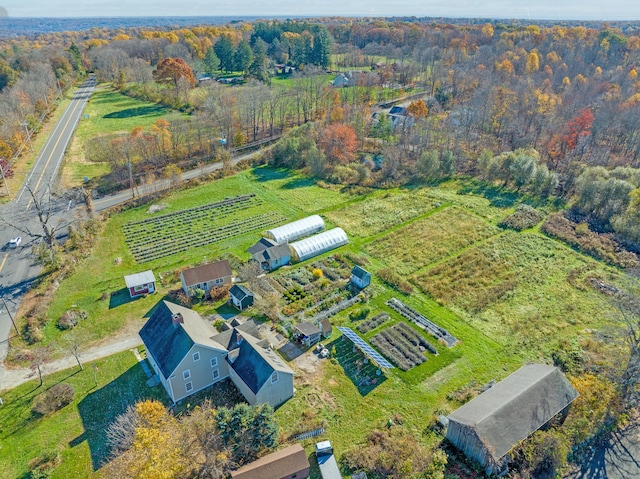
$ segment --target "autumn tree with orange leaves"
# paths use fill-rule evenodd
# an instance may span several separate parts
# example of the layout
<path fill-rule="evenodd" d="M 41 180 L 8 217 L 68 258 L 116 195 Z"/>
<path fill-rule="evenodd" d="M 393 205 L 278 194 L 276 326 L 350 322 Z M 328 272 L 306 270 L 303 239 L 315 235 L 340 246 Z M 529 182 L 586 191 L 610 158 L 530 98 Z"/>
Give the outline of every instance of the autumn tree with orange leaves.
<path fill-rule="evenodd" d="M 184 79 L 192 87 L 196 85 L 196 80 L 192 70 L 184 60 L 180 58 L 166 58 L 159 62 L 156 69 L 153 73 L 154 80 L 158 83 L 172 83 L 177 88 L 181 79 Z"/>
<path fill-rule="evenodd" d="M 341 123 L 335 123 L 327 126 L 322 132 L 318 141 L 320 147 L 326 156 L 327 162 L 331 165 L 343 165 L 349 163 L 354 159 L 358 144 L 355 130 L 352 126 Z"/>

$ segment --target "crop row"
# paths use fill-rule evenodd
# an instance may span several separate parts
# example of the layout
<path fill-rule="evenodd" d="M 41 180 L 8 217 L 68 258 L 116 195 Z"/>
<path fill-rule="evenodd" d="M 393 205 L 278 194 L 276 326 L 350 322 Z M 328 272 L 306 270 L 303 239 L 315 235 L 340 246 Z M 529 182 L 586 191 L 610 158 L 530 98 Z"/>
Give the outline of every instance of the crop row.
<path fill-rule="evenodd" d="M 223 201 L 171 213 L 125 224 L 123 228 L 125 235 L 131 238 L 149 233 L 166 229 L 167 225 L 186 224 L 204 220 L 211 221 L 222 219 L 237 211 L 246 209 L 258 205 L 262 202 L 253 195 L 245 195 Z"/>
<path fill-rule="evenodd" d="M 283 222 L 285 218 L 278 212 L 271 212 L 232 222 L 222 227 L 211 228 L 196 235 L 190 233 L 184 234 L 177 234 L 159 241 L 153 241 L 130 248 L 135 259 L 140 263 L 146 262 L 198 247 L 233 238 L 255 230 L 267 228 Z"/>
<path fill-rule="evenodd" d="M 357 328 L 362 334 L 367 333 L 380 326 L 390 318 L 389 314 L 385 313 L 379 313 L 373 317 L 358 324 Z"/>
<path fill-rule="evenodd" d="M 426 330 L 432 335 L 438 339 L 442 339 L 446 343 L 449 348 L 453 346 L 459 341 L 445 329 L 440 327 L 422 315 L 394 297 L 387 301 L 386 304 L 406 318 Z"/>
<path fill-rule="evenodd" d="M 422 351 L 427 350 L 432 354 L 437 355 L 437 349 L 430 343 L 421 335 L 404 322 L 400 322 L 390 328 L 396 331 L 400 334 L 408 341 Z"/>
<path fill-rule="evenodd" d="M 415 345 L 411 343 L 398 331 L 391 328 L 387 328 L 371 338 L 371 343 L 385 356 L 400 369 L 406 371 L 426 361 L 426 357 Z"/>

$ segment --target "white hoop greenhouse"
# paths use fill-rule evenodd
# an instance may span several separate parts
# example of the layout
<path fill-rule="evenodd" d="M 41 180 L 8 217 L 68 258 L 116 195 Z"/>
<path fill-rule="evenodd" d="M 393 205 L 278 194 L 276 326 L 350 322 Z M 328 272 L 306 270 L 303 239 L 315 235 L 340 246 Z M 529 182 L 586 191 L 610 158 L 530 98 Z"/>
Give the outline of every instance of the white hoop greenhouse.
<path fill-rule="evenodd" d="M 295 240 L 323 230 L 325 226 L 323 219 L 318 215 L 314 215 L 266 231 L 266 237 L 272 239 L 278 243 Z"/>
<path fill-rule="evenodd" d="M 335 228 L 330 230 L 310 237 L 294 243 L 290 244 L 291 256 L 293 261 L 303 261 L 346 244 L 349 242 L 346 234 L 342 228 Z"/>

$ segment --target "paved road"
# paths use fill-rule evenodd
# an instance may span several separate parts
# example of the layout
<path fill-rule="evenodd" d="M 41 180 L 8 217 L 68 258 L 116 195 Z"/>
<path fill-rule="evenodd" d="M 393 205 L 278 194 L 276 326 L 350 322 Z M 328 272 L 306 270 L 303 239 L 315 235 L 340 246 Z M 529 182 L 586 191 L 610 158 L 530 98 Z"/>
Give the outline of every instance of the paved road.
<path fill-rule="evenodd" d="M 30 191 L 38 198 L 45 194 L 48 187 L 53 187 L 67 147 L 81 115 L 95 85 L 95 79 L 91 78 L 78 89 L 39 154 L 34 165 L 23 186 L 9 203 L 0 206 L 0 216 L 4 221 L 0 223 L 0 299 L 0 364 L 6 356 L 8 349 L 8 337 L 15 333 L 11 319 L 15 314 L 25 293 L 40 273 L 40 268 L 34 261 L 31 251 L 31 240 L 28 236 L 27 231 L 39 231 L 40 225 Z M 63 204 L 51 203 L 51 213 L 56 221 L 63 221 L 69 214 Z M 10 249 L 7 244 L 10 238 L 21 235 L 23 242 L 17 249 Z M 0 365 L 0 389 L 2 386 L 3 369 Z"/>

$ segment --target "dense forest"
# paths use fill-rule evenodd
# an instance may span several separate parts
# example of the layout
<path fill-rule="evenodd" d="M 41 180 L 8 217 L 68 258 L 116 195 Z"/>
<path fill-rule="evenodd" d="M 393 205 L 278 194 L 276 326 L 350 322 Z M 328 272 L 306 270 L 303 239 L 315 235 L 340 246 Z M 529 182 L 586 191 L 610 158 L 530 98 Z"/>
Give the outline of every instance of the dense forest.
<path fill-rule="evenodd" d="M 295 125 L 313 121 L 314 145 L 305 145 L 292 166 L 311 169 L 314 175 L 345 183 L 403 183 L 418 174 L 427 179 L 461 172 L 533 194 L 575 200 L 574 214 L 597 230 L 618 232 L 633 249 L 640 240 L 638 225 L 640 146 L 638 104 L 640 100 L 638 73 L 640 42 L 634 24 L 575 26 L 488 23 L 462 24 L 410 21 L 323 19 L 322 23 L 305 21 L 264 21 L 173 29 L 138 28 L 111 30 L 97 28 L 83 32 L 50 33 L 31 40 L 23 38 L 2 41 L 0 53 L 0 156 L 7 162 L 23 148 L 28 131 L 35 131 L 57 94 L 89 71 L 127 94 L 191 112 L 190 119 L 117 138 L 96 138 L 94 148 L 88 147 L 88 158 L 104 153 L 104 143 L 114 141 L 119 153 L 113 159 L 114 182 L 125 180 L 128 157 L 135 156 L 137 175 L 188 157 L 210 155 L 221 135 L 233 147 L 280 133 Z M 395 128 L 384 114 L 372 121 L 382 99 L 404 97 L 420 99 L 413 103 L 412 122 Z M 333 88 L 327 72 L 356 70 L 349 88 Z M 381 168 L 364 168 L 362 151 L 384 159 Z M 225 74 L 245 84 L 236 88 L 208 80 Z M 284 75 L 291 78 L 286 86 L 271 81 Z M 213 140 L 202 133 L 213 128 L 217 133 Z"/>

